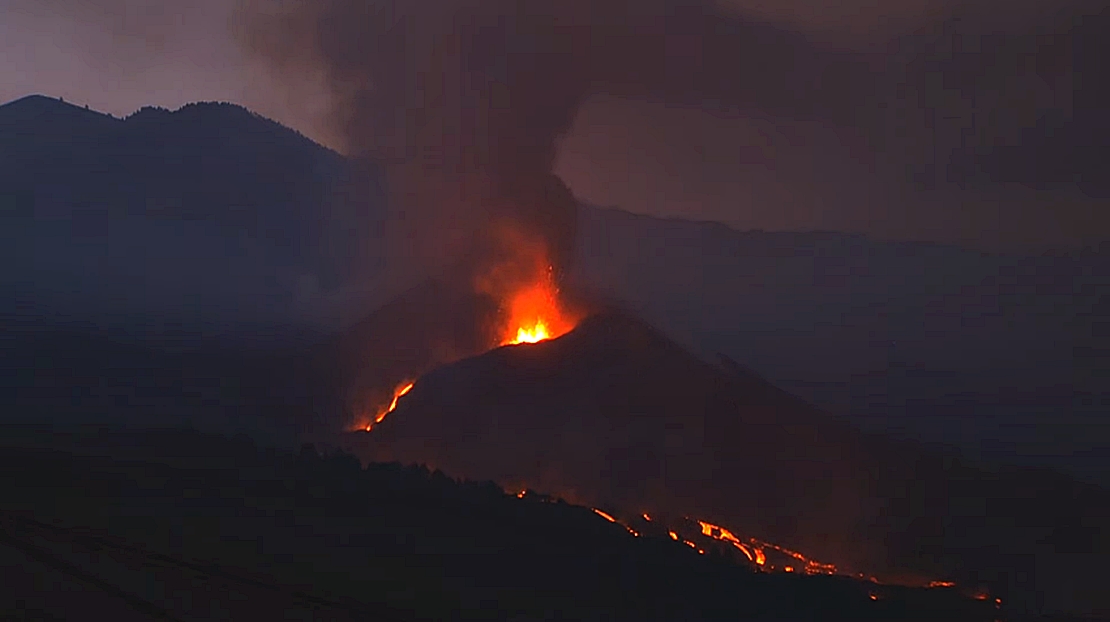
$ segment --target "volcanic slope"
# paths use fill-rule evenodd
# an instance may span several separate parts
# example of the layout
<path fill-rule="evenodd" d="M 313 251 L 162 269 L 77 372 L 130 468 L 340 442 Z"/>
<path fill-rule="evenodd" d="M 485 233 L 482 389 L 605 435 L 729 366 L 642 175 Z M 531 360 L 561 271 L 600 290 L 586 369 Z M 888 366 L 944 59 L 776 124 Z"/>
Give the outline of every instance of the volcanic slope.
<path fill-rule="evenodd" d="M 619 312 L 592 316 L 564 337 L 532 345 L 503 347 L 438 368 L 420 377 L 411 391 L 373 432 L 348 434 L 344 444 L 365 459 L 422 463 L 467 478 L 491 479 L 509 487 L 529 487 L 589 505 L 619 509 L 632 515 L 645 511 L 700 518 L 749 536 L 788 546 L 849 573 L 868 572 L 885 579 L 925 584 L 929 579 L 954 579 L 966 587 L 987 588 L 1020 611 L 1106 611 L 1099 565 L 1110 547 L 1100 525 L 1110 524 L 1107 493 L 1049 472 L 993 468 L 968 463 L 952 452 L 864 434 L 772 386 L 728 360 L 719 365 L 704 362 L 637 319 Z"/>
<path fill-rule="evenodd" d="M 470 282 L 445 277 L 429 279 L 409 289 L 343 332 L 289 358 L 287 366 L 298 371 L 299 377 L 290 382 L 309 388 L 312 398 L 309 410 L 315 417 L 311 422 L 302 416 L 301 423 L 310 437 L 321 430 L 333 430 L 337 424 L 346 427 L 366 425 L 367 414 L 389 403 L 392 390 L 397 384 L 412 380 L 437 366 L 485 351 L 496 342 L 491 327 L 497 314 L 496 302 L 456 284 Z"/>
<path fill-rule="evenodd" d="M 712 554 L 702 555 L 664 536 L 636 538 L 584 507 L 507 493 L 488 482 L 457 482 L 437 472 L 391 464 L 360 465 L 352 456 L 261 447 L 247 440 L 182 430 L 121 429 L 101 426 L 3 426 L 0 433 L 0 566 L 9 580 L 0 585 L 0 611 L 5 619 L 85 619 L 92 610 L 111 613 L 113 619 L 496 620 L 955 620 L 974 622 L 995 619 L 996 605 L 967 598 L 952 590 L 893 588 L 835 577 L 753 573 Z"/>

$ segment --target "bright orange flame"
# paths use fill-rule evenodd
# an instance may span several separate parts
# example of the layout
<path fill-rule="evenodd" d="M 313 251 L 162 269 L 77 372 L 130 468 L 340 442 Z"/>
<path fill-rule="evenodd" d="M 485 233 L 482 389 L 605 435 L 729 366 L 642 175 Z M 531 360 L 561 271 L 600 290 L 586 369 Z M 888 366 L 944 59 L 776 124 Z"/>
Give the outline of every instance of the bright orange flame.
<path fill-rule="evenodd" d="M 379 411 L 372 422 L 366 425 L 365 431 L 369 432 L 376 425 L 382 422 L 387 415 L 396 409 L 399 399 L 411 391 L 416 381 L 404 381 L 395 387 L 392 399 L 388 407 Z"/>
<path fill-rule="evenodd" d="M 559 303 L 559 291 L 555 284 L 552 269 L 550 265 L 540 276 L 537 281 L 513 294 L 508 302 L 509 321 L 505 335 L 502 339 L 501 345 L 513 345 L 527 343 L 535 343 L 560 336 L 573 329 L 574 323 L 566 314 Z"/>
<path fill-rule="evenodd" d="M 523 327 L 518 328 L 516 337 L 509 344 L 534 343 L 549 339 L 551 336 L 544 321 L 540 318 L 531 328 Z"/>

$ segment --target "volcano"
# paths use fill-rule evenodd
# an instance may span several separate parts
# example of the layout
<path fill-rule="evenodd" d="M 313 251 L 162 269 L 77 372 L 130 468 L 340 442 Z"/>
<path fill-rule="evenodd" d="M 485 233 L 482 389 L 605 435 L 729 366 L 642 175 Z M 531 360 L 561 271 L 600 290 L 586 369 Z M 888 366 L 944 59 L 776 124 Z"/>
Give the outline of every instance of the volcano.
<path fill-rule="evenodd" d="M 508 294 L 489 288 L 473 287 L 474 280 L 466 269 L 451 271 L 412 287 L 347 330 L 310 348 L 307 352 L 296 352 L 285 365 L 292 371 L 286 383 L 310 388 L 307 395 L 296 399 L 310 416 L 300 418 L 300 426 L 310 436 L 335 429 L 336 413 L 340 413 L 342 427 L 363 430 L 380 420 L 397 405 L 393 400 L 420 376 L 439 366 L 480 354 L 498 346 L 545 341 L 564 334 L 572 328 L 579 312 L 572 310 L 587 303 L 572 296 L 561 295 L 549 268 L 533 270 L 535 277 Z"/>
<path fill-rule="evenodd" d="M 1108 494 L 1049 472 L 995 468 L 970 463 L 953 452 L 863 433 L 767 383 L 732 360 L 704 361 L 631 314 L 610 310 L 587 318 L 565 336 L 536 343 L 500 347 L 433 368 L 418 377 L 391 414 L 371 431 L 344 434 L 341 444 L 364 460 L 421 463 L 456 476 L 493 481 L 511 489 L 536 489 L 622 516 L 657 515 L 690 517 L 803 552 L 810 558 L 834 564 L 842 574 L 878 576 L 879 580 L 918 585 L 953 580 L 969 589 L 984 590 L 1029 611 L 1057 605 L 1095 611 L 1107 606 L 1098 572 L 1109 546 L 1098 525 L 1110 524 Z"/>

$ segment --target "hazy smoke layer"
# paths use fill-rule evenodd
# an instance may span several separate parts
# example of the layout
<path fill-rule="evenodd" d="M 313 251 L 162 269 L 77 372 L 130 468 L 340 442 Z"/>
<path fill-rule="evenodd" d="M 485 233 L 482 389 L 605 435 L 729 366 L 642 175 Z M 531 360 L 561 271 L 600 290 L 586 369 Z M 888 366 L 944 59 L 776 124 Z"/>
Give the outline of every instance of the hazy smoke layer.
<path fill-rule="evenodd" d="M 426 0 L 422 1 L 332 0 L 280 4 L 249 0 L 241 8 L 243 41 L 292 78 L 311 72 L 325 75 L 335 105 L 334 120 L 350 152 L 390 163 L 390 193 L 398 216 L 393 241 L 408 258 L 489 262 L 507 251 L 498 234 L 507 224 L 519 234 L 541 238 L 557 267 L 565 267 L 575 228 L 575 205 L 569 191 L 551 172 L 558 140 L 584 98 L 598 92 L 739 110 L 775 109 L 781 114 L 851 122 L 851 99 L 858 98 L 869 72 L 852 56 L 827 54 L 785 32 L 760 24 L 750 24 L 712 2 L 544 0 Z"/>

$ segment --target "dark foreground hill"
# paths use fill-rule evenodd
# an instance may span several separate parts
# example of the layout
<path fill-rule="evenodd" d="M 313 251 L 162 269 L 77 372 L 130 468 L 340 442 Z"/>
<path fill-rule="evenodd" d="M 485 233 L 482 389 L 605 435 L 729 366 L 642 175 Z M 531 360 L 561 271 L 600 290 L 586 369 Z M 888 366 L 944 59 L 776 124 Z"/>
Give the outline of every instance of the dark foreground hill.
<path fill-rule="evenodd" d="M 951 577 L 963 585 L 987 587 L 1020 610 L 1107 611 L 1104 560 L 1110 548 L 1105 525 L 1110 524 L 1110 498 L 1105 491 L 1042 470 L 989 468 L 971 463 L 952 452 L 864 434 L 776 388 L 727 360 L 721 366 L 703 362 L 649 327 L 625 314 L 593 316 L 562 338 L 533 345 L 501 348 L 436 369 L 422 378 L 374 432 L 349 434 L 346 445 L 369 459 L 425 463 L 462 476 L 551 491 L 571 499 L 619 508 L 634 515 L 644 511 L 696 516 L 751 536 L 771 540 L 850 570 L 918 582 Z"/>
<path fill-rule="evenodd" d="M 77 619 L 95 612 L 121 620 L 189 619 L 448 620 L 758 620 L 990 620 L 997 613 L 993 602 L 974 601 L 953 590 L 904 589 L 841 578 L 758 574 L 711 555 L 702 555 L 668 538 L 635 537 L 584 507 L 508 495 L 491 483 L 459 482 L 421 468 L 376 463 L 363 468 L 349 455 L 262 449 L 248 441 L 179 430 L 141 431 L 85 427 L 66 430 L 7 426 L 0 437 L 0 564 L 5 565 L 2 612 L 17 619 Z"/>
<path fill-rule="evenodd" d="M 480 300 L 444 297 L 440 283 L 413 290 L 353 330 L 305 351 L 245 354 L 237 351 L 159 352 L 73 334 L 21 339 L 5 335 L 3 354 L 5 417 L 26 421 L 54 421 L 64 428 L 95 420 L 139 425 L 185 423 L 211 430 L 244 431 L 290 443 L 301 434 L 349 428 L 353 408 L 409 372 L 421 376 L 414 390 L 373 434 L 351 434 L 342 442 L 365 459 L 429 464 L 453 475 L 552 492 L 573 501 L 630 512 L 665 510 L 726 525 L 742 534 L 797 548 L 813 558 L 855 570 L 919 582 L 950 578 L 969 588 L 987 587 L 1013 610 L 1093 612 L 1105 607 L 1101 569 L 1110 517 L 1106 492 L 1045 471 L 989 468 L 972 464 L 956 454 L 860 433 L 728 362 L 708 364 L 627 315 L 595 318 L 562 339 L 529 346 L 500 349 L 421 374 L 476 347 L 471 321 L 485 315 Z M 437 341 L 450 347 L 439 353 L 426 349 Z"/>

